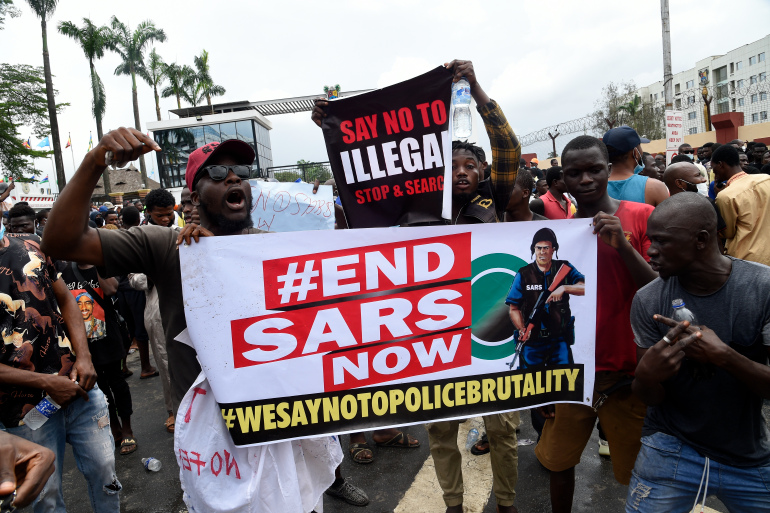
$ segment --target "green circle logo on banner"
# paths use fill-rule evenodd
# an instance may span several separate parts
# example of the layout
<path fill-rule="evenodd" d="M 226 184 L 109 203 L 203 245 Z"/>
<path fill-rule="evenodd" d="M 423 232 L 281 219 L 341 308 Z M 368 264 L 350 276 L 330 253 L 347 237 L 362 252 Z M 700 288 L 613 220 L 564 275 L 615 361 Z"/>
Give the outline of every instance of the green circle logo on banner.
<path fill-rule="evenodd" d="M 515 351 L 514 328 L 510 320 L 507 306 L 505 300 L 518 270 L 528 263 L 516 256 L 503 253 L 493 253 L 478 258 L 472 261 L 472 324 L 471 329 L 473 357 L 486 360 L 497 360 L 513 355 Z"/>

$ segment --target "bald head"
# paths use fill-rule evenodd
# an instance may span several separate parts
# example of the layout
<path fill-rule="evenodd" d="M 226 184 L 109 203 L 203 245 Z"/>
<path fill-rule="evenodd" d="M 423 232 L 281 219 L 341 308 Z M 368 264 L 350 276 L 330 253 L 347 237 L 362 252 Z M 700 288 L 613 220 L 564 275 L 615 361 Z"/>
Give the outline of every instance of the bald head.
<path fill-rule="evenodd" d="M 671 196 L 683 192 L 697 192 L 697 185 L 706 181 L 706 180 L 694 164 L 685 162 L 678 162 L 667 167 L 663 175 L 663 180 L 668 189 Z"/>
<path fill-rule="evenodd" d="M 668 229 L 683 229 L 689 231 L 693 234 L 703 230 L 709 232 L 716 241 L 717 219 L 715 208 L 707 198 L 697 193 L 678 191 L 682 194 L 673 195 L 658 205 L 649 217 L 649 223 L 659 224 Z"/>

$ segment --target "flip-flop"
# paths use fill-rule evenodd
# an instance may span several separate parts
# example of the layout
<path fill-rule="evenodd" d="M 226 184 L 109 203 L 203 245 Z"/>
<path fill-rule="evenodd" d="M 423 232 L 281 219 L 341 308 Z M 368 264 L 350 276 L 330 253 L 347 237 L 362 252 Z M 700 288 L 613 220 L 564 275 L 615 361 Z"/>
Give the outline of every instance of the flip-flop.
<path fill-rule="evenodd" d="M 126 438 L 122 440 L 120 448 L 120 455 L 127 455 L 132 453 L 138 449 L 138 445 L 135 439 L 131 438 Z"/>
<path fill-rule="evenodd" d="M 380 447 L 394 447 L 410 449 L 419 447 L 421 443 L 410 435 L 405 435 L 401 430 L 397 434 L 387 441 L 383 442 L 376 442 L 376 445 Z"/>
<path fill-rule="evenodd" d="M 173 417 L 169 417 L 165 423 L 166 430 L 170 433 L 174 433 L 175 427 L 175 418 Z"/>
<path fill-rule="evenodd" d="M 148 374 L 142 374 L 140 375 L 140 379 L 146 379 L 154 377 L 159 376 L 159 372 L 157 369 L 155 372 Z"/>
<path fill-rule="evenodd" d="M 354 462 L 361 464 L 368 464 L 373 462 L 374 456 L 370 446 L 365 442 L 363 443 L 356 443 L 350 444 L 349 448 L 349 452 L 351 457 Z M 371 457 L 367 459 L 363 457 L 364 451 L 369 451 Z"/>

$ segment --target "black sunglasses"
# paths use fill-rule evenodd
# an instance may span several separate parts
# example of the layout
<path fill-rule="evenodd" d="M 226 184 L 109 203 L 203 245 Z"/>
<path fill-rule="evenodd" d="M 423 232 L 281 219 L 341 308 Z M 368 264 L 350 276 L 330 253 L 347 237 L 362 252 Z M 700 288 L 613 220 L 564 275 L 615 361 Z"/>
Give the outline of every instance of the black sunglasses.
<path fill-rule="evenodd" d="M 684 154 L 694 154 L 694 150 L 683 150 L 679 153 Z"/>
<path fill-rule="evenodd" d="M 230 166 L 220 165 L 212 165 L 201 168 L 206 171 L 211 179 L 215 181 L 221 181 L 225 179 L 229 173 L 229 171 L 233 171 L 237 177 L 243 180 L 249 180 L 251 172 L 251 167 L 247 165 L 234 165 Z"/>

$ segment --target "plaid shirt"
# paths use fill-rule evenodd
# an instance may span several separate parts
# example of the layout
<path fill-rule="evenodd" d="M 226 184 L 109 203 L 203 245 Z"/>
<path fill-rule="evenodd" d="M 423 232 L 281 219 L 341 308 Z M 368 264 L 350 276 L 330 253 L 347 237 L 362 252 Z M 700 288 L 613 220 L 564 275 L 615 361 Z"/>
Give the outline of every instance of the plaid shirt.
<path fill-rule="evenodd" d="M 492 151 L 492 160 L 490 180 L 494 190 L 495 209 L 498 219 L 503 219 L 503 215 L 514 186 L 518 172 L 521 154 L 521 145 L 506 118 L 502 110 L 495 101 L 491 100 L 488 104 L 476 107 L 482 118 L 489 138 Z"/>

